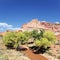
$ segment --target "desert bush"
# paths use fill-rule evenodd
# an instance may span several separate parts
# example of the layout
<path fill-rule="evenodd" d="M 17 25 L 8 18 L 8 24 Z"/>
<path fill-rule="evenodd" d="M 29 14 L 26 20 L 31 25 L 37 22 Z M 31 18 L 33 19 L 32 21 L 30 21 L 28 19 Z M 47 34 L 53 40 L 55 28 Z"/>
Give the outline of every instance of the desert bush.
<path fill-rule="evenodd" d="M 13 47 L 14 46 L 16 37 L 15 32 L 7 32 L 3 37 L 3 41 L 6 46 L 9 47 Z"/>
<path fill-rule="evenodd" d="M 45 31 L 43 34 L 43 37 L 47 38 L 49 42 L 50 41 L 53 45 L 56 41 L 56 37 L 53 32 L 48 30 L 49 31 Z"/>
<path fill-rule="evenodd" d="M 41 41 L 40 45 L 41 43 L 42 45 L 40 46 L 48 47 L 52 44 L 54 44 L 56 40 L 56 38 L 53 32 L 49 31 L 41 31 L 40 34 L 41 38 L 39 39 L 39 43 Z M 41 37 L 41 35 L 42 35 L 42 36 Z M 37 43 L 37 42 L 36 41 L 36 43 Z"/>
<path fill-rule="evenodd" d="M 10 48 L 11 47 L 16 48 L 20 45 L 25 43 L 27 40 L 27 39 L 26 35 L 22 32 L 7 32 L 3 37 L 3 41 L 6 46 Z"/>
<path fill-rule="evenodd" d="M 35 45 L 40 48 L 37 49 L 38 53 L 40 50 L 43 51 L 41 49 L 45 50 L 44 51 L 48 50 L 48 46 L 49 48 L 51 44 L 55 44 L 56 38 L 53 32 L 49 31 L 45 31 L 43 30 L 42 32 L 42 30 L 39 32 L 40 36 L 39 35 L 40 38 L 33 41 L 35 41 Z M 53 55 L 52 54 L 52 53 L 49 52 L 49 54 Z"/>
<path fill-rule="evenodd" d="M 45 48 L 49 47 L 51 44 L 54 44 L 56 39 L 54 33 L 50 31 L 39 30 L 41 31 L 39 32 L 36 30 L 34 30 L 30 32 L 27 31 L 23 32 L 7 32 L 3 37 L 4 44 L 8 47 L 11 47 L 16 48 L 20 46 L 21 45 L 25 44 L 30 38 L 34 38 L 34 42 L 36 46 L 42 47 L 43 46 Z"/>
<path fill-rule="evenodd" d="M 36 46 L 41 46 L 42 44 L 40 40 L 36 40 L 35 43 Z"/>

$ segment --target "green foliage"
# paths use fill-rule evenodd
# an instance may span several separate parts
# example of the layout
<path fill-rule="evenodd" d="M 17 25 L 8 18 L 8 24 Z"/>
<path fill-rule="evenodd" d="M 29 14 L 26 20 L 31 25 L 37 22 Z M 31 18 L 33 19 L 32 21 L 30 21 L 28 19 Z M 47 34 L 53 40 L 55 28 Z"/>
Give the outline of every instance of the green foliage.
<path fill-rule="evenodd" d="M 7 32 L 5 36 L 4 34 L 3 40 L 6 46 L 12 46 L 13 47 L 14 46 L 16 37 L 15 32 Z"/>
<path fill-rule="evenodd" d="M 27 40 L 26 35 L 22 32 L 7 32 L 3 38 L 4 44 L 9 47 L 10 46 L 14 48 L 17 48 L 19 45 L 24 44 Z"/>
<path fill-rule="evenodd" d="M 49 45 L 49 42 L 47 38 L 41 38 L 40 41 L 41 39 L 42 47 L 43 45 L 46 49 Z"/>
<path fill-rule="evenodd" d="M 31 32 L 26 31 L 22 32 L 24 33 L 27 41 L 31 38 Z"/>
<path fill-rule="evenodd" d="M 17 38 L 18 42 L 21 42 L 19 43 L 24 44 L 25 43 L 27 39 L 26 40 L 26 36 L 23 32 L 19 32 L 18 34 L 17 32 Z"/>
<path fill-rule="evenodd" d="M 41 41 L 40 40 L 36 40 L 35 42 L 36 46 L 42 46 Z"/>
<path fill-rule="evenodd" d="M 44 29 L 40 29 L 40 33 L 38 34 L 40 34 L 40 38 L 42 38 L 45 31 Z"/>
<path fill-rule="evenodd" d="M 35 40 L 37 37 L 38 31 L 37 30 L 33 30 L 32 32 L 31 30 L 31 35 Z"/>
<path fill-rule="evenodd" d="M 52 32 L 48 30 L 49 31 L 45 31 L 43 34 L 43 37 L 47 38 L 50 42 L 51 40 L 52 45 L 54 42 L 55 44 L 56 38 L 53 32 Z"/>
<path fill-rule="evenodd" d="M 19 45 L 24 44 L 31 38 L 34 38 L 34 41 L 36 45 L 37 46 L 41 47 L 42 46 L 46 48 L 50 46 L 51 44 L 55 43 L 56 39 L 54 33 L 50 31 L 46 31 L 41 29 L 39 33 L 37 30 L 29 31 L 31 32 L 26 31 L 22 32 L 8 32 L 4 35 L 6 36 L 3 36 L 3 40 L 6 46 L 11 46 L 15 48 L 17 48 Z"/>
<path fill-rule="evenodd" d="M 50 44 L 50 43 L 47 38 L 41 38 L 40 40 L 36 40 L 35 42 L 36 46 L 42 47 L 40 46 L 42 46 L 46 48 L 51 45 Z"/>
<path fill-rule="evenodd" d="M 46 48 L 50 46 L 50 45 L 55 43 L 56 39 L 56 38 L 53 32 L 49 31 L 40 30 L 40 31 L 39 35 L 40 34 L 39 38 L 41 38 L 35 41 L 36 46 L 40 46 L 41 47 L 42 46 Z"/>
<path fill-rule="evenodd" d="M 39 39 L 40 39 L 41 35 L 40 34 L 37 30 L 33 30 L 32 32 L 31 30 L 31 37 L 35 38 L 34 39 L 34 40 Z"/>

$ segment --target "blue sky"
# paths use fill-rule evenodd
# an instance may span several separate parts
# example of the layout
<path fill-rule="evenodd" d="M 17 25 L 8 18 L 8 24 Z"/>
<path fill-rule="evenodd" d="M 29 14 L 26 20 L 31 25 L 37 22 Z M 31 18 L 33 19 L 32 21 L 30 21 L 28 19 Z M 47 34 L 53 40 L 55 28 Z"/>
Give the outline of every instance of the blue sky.
<path fill-rule="evenodd" d="M 60 0 L 0 0 L 0 31 L 5 31 L 7 29 L 16 29 L 20 28 L 23 24 L 28 22 L 31 21 L 31 20 L 36 18 L 41 21 L 44 20 L 48 22 L 58 22 L 56 21 L 60 22 Z"/>

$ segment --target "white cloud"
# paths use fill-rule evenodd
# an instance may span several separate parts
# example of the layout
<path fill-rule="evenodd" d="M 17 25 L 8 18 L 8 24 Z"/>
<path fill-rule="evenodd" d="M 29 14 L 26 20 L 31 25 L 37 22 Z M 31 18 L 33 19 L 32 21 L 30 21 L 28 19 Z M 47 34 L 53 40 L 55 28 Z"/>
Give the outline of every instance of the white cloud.
<path fill-rule="evenodd" d="M 6 23 L 0 23 L 0 27 L 11 27 L 13 26 Z"/>
<path fill-rule="evenodd" d="M 60 22 L 56 22 L 54 23 L 59 24 Z"/>
<path fill-rule="evenodd" d="M 43 21 L 41 22 L 45 22 L 47 21 Z"/>
<path fill-rule="evenodd" d="M 7 28 L 10 30 L 19 30 L 21 28 L 10 27 L 12 28 Z"/>
<path fill-rule="evenodd" d="M 20 28 L 18 28 L 13 27 L 13 25 L 8 25 L 10 24 L 0 22 L 0 32 L 2 32 L 8 30 L 15 30 Z"/>

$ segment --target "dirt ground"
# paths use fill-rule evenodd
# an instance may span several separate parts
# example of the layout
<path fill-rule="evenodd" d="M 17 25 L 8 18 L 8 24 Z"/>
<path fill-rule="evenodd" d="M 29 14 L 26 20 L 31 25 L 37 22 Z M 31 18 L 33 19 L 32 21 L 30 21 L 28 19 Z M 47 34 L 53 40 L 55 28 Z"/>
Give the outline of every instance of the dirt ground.
<path fill-rule="evenodd" d="M 25 53 L 31 60 L 48 60 L 48 59 L 44 57 L 39 54 L 35 54 L 30 50 L 26 50 Z"/>

